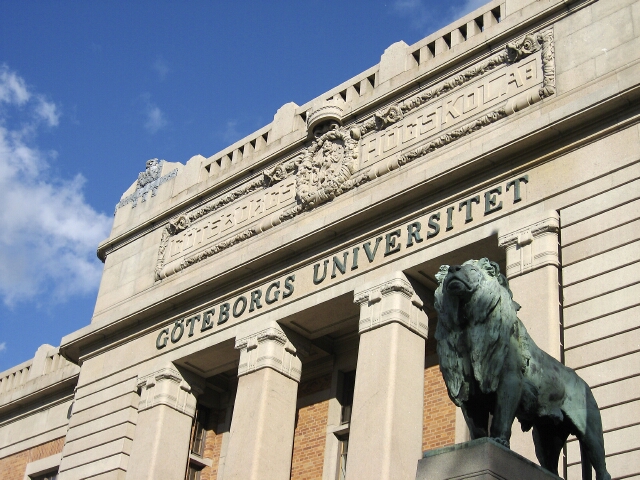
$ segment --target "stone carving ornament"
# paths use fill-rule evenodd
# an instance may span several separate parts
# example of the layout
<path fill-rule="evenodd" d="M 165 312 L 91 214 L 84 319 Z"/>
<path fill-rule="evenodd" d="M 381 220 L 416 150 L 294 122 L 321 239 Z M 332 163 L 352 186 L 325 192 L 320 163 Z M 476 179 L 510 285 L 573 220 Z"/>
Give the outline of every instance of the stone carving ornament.
<path fill-rule="evenodd" d="M 583 480 L 591 479 L 591 467 L 595 468 L 597 480 L 611 480 L 606 468 L 604 443 L 601 418 L 597 403 L 588 385 L 573 371 L 540 349 L 531 338 L 516 313 L 521 308 L 513 299 L 506 277 L 500 273 L 498 264 L 485 258 L 478 260 L 469 260 L 462 265 L 442 266 L 436 277 L 439 283 L 435 293 L 435 307 L 438 313 L 436 336 L 440 366 L 451 400 L 461 408 L 473 439 L 490 436 L 508 448 L 513 420 L 517 417 L 524 432 L 532 429 L 536 455 L 542 467 L 557 475 L 559 456 L 568 436 L 573 433 L 578 439 L 581 447 Z M 489 414 L 493 415 L 489 429 Z"/>
<path fill-rule="evenodd" d="M 148 184 L 156 180 L 160 177 L 161 169 L 161 165 L 158 159 L 153 159 L 147 160 L 145 171 L 139 173 L 137 183 L 137 188 L 142 188 Z"/>
<path fill-rule="evenodd" d="M 178 170 L 176 169 L 161 177 L 162 166 L 163 160 L 154 159 L 147 160 L 145 171 L 139 173 L 134 193 L 122 199 L 116 206 L 116 210 L 130 203 L 132 204 L 132 208 L 136 207 L 139 200 L 145 203 L 147 194 L 151 191 L 151 197 L 155 196 L 159 186 L 177 175 Z"/>
<path fill-rule="evenodd" d="M 332 199 L 353 187 L 352 175 L 358 168 L 358 142 L 351 137 L 346 129 L 339 127 L 337 123 L 332 123 L 328 131 L 324 132 L 316 130 L 318 136 L 300 155 L 265 172 L 265 176 L 269 185 L 276 183 L 292 175 L 296 175 L 296 195 L 300 205 L 300 210 L 309 210 Z"/>

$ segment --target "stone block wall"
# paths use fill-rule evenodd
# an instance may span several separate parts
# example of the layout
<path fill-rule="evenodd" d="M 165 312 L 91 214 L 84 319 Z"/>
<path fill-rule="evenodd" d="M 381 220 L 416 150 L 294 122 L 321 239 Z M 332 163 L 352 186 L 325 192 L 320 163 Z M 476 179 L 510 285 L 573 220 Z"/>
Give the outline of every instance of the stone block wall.
<path fill-rule="evenodd" d="M 562 271 L 564 306 L 564 342 L 566 363 L 585 379 L 592 389 L 601 411 L 609 472 L 616 478 L 640 475 L 640 358 L 640 288 L 640 242 L 636 236 L 640 225 L 640 179 L 636 175 L 630 175 L 625 183 L 615 186 L 607 182 L 590 196 L 560 212 L 561 223 Z M 567 444 L 567 479 L 581 479 L 579 444 L 573 437 Z"/>
<path fill-rule="evenodd" d="M 136 391 L 136 377 L 120 378 L 112 377 L 78 387 L 64 447 L 60 471 L 64 479 L 78 479 L 109 472 L 113 475 L 123 475 L 126 471 L 137 422 L 139 397 Z"/>
<path fill-rule="evenodd" d="M 23 480 L 24 478 L 26 467 L 28 463 L 48 457 L 57 454 L 61 453 L 64 443 L 64 437 L 62 437 L 30 448 L 16 453 L 0 459 L 0 471 L 4 480 Z"/>

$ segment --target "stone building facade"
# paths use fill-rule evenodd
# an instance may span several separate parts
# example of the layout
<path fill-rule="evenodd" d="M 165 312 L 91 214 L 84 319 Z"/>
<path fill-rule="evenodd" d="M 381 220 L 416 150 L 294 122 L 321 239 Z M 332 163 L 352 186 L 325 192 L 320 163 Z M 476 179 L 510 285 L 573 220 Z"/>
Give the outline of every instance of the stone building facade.
<path fill-rule="evenodd" d="M 640 478 L 640 47 L 640 0 L 495 0 L 413 45 L 396 42 L 382 54 L 380 63 L 304 105 L 286 104 L 277 111 L 272 123 L 209 158 L 197 155 L 184 164 L 151 160 L 117 205 L 111 235 L 97 249 L 105 267 L 91 324 L 63 338 L 58 348 L 44 345 L 31 360 L 0 375 L 0 473 L 6 479 L 232 479 L 367 479 L 413 479 L 422 451 L 468 440 L 466 425 L 447 396 L 435 356 L 433 295 L 439 266 L 487 256 L 498 262 L 522 308 L 519 315 L 538 345 L 575 370 L 591 385 L 602 412 L 608 467 L 614 478 Z M 568 441 L 561 467 L 565 479 L 581 479 L 577 441 Z M 511 448 L 533 459 L 532 441 L 515 426 Z"/>

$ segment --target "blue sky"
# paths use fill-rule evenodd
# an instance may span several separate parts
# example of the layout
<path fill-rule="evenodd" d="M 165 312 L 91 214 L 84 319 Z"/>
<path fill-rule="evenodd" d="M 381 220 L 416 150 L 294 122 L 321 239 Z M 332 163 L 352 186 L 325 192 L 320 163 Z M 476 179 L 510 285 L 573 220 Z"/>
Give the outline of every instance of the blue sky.
<path fill-rule="evenodd" d="M 150 157 L 183 162 L 198 153 L 207 157 L 270 122 L 279 107 L 290 101 L 302 104 L 379 62 L 380 55 L 391 44 L 402 39 L 409 45 L 483 4 L 485 0 L 294 1 L 144 1 L 56 2 L 3 0 L 0 4 L 0 278 L 0 372 L 30 358 L 43 342 L 57 346 L 63 336 L 90 323 L 102 267 L 95 254 L 97 244 L 109 234 L 114 206 Z"/>

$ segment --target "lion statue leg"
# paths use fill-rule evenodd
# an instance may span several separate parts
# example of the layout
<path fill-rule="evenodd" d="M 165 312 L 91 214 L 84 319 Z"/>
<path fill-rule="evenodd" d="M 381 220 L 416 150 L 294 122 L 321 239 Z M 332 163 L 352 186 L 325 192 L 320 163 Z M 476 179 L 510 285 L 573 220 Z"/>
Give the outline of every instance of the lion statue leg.
<path fill-rule="evenodd" d="M 551 423 L 544 424 L 538 423 L 533 426 L 533 438 L 536 456 L 541 466 L 558 476 L 558 463 L 562 449 L 570 433 L 569 429 L 565 424 L 555 425 Z"/>
<path fill-rule="evenodd" d="M 488 436 L 489 411 L 487 407 L 481 404 L 463 404 L 461 408 L 472 439 L 483 438 Z"/>
<path fill-rule="evenodd" d="M 583 480 L 591 480 L 591 465 L 594 469 L 596 474 L 596 480 L 612 480 L 606 468 L 604 442 L 602 425 L 600 413 L 598 407 L 591 391 L 587 388 L 587 407 L 586 411 L 587 417 L 586 428 L 586 432 L 580 432 L 576 435 L 580 443 L 583 471 Z"/>
<path fill-rule="evenodd" d="M 510 448 L 511 428 L 516 417 L 516 413 L 522 394 L 523 378 L 516 359 L 512 353 L 505 360 L 503 375 L 496 391 L 496 398 L 490 432 L 490 436 L 505 446 Z"/>

